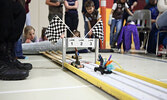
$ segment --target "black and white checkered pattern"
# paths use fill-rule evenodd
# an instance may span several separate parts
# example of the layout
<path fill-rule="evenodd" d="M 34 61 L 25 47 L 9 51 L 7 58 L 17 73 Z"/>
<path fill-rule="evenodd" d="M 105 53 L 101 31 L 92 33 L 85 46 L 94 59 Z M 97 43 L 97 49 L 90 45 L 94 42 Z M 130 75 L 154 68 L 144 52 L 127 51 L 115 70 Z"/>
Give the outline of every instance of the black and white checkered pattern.
<path fill-rule="evenodd" d="M 92 32 L 95 36 L 96 37 L 102 40 L 102 42 L 104 38 L 103 27 L 103 23 L 101 19 L 100 21 L 99 21 L 93 26 L 92 31 Z"/>
<path fill-rule="evenodd" d="M 61 38 L 59 37 L 63 34 L 65 34 L 66 28 L 66 26 L 61 19 L 57 16 L 55 16 L 50 23 L 46 31 L 46 35 L 49 41 L 54 42 L 52 43 L 57 43 L 57 41 Z"/>

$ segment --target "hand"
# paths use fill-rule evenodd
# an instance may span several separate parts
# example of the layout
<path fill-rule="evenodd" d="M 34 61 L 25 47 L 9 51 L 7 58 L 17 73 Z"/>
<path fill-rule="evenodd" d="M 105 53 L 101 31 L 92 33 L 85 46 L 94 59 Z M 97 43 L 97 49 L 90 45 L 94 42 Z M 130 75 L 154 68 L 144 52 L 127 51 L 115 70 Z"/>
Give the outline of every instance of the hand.
<path fill-rule="evenodd" d="M 92 29 L 88 34 L 89 37 L 91 37 L 92 33 Z"/>
<path fill-rule="evenodd" d="M 30 39 L 26 39 L 25 43 L 31 43 L 32 41 Z"/>
<path fill-rule="evenodd" d="M 65 36 L 65 34 L 63 34 L 59 37 L 64 38 Z"/>
<path fill-rule="evenodd" d="M 60 2 L 56 2 L 55 6 L 60 6 Z"/>
<path fill-rule="evenodd" d="M 135 9 L 134 8 L 133 4 L 131 7 L 131 10 Z"/>

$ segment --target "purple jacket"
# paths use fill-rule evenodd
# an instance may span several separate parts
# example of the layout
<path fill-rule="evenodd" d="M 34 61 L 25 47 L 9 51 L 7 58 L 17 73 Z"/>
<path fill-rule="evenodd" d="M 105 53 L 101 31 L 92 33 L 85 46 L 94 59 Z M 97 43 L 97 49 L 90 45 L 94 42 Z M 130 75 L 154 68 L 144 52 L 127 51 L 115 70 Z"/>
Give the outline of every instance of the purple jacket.
<path fill-rule="evenodd" d="M 130 34 L 133 34 L 133 37 L 135 45 L 135 49 L 138 50 L 140 49 L 140 44 L 139 37 L 136 25 L 129 24 L 129 25 L 123 27 L 119 36 L 117 43 L 117 47 L 120 48 L 121 46 L 122 41 L 123 43 L 124 52 L 125 51 L 127 51 L 131 49 L 131 45 L 132 37 L 131 38 L 132 35 Z"/>

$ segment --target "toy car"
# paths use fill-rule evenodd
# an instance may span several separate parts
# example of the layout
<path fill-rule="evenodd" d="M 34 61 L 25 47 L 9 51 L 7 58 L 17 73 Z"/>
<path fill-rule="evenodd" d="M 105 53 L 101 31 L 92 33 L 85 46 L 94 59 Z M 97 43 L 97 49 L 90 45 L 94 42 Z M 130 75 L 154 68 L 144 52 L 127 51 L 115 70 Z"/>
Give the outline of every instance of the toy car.
<path fill-rule="evenodd" d="M 75 57 L 76 61 L 72 62 L 71 65 L 77 68 L 84 68 L 84 65 L 81 65 L 79 60 L 79 56 L 78 58 L 79 54 L 77 48 L 75 48 Z"/>
<path fill-rule="evenodd" d="M 106 74 L 111 74 L 113 69 L 114 69 L 114 66 L 110 63 L 112 63 L 112 59 L 110 62 L 111 56 L 110 54 L 110 56 L 108 60 L 109 61 L 104 61 L 101 55 L 99 53 L 98 60 L 99 62 L 100 60 L 100 63 L 99 67 L 95 67 L 94 69 L 95 73 L 96 71 L 100 71 L 103 76 L 104 72 Z"/>

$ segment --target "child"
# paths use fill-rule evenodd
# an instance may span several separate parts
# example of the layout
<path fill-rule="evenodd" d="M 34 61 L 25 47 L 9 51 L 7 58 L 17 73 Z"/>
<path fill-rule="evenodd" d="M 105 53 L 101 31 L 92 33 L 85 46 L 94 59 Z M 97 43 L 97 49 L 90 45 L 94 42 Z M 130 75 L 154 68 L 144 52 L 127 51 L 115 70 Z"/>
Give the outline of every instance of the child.
<path fill-rule="evenodd" d="M 111 48 L 116 47 L 115 44 L 117 40 L 118 35 L 121 29 L 122 23 L 122 19 L 124 11 L 124 9 L 131 15 L 133 15 L 131 11 L 128 9 L 129 7 L 126 2 L 126 0 L 117 0 L 117 2 L 113 4 L 112 11 L 111 9 L 110 19 L 112 19 L 111 23 L 109 24 L 110 26 L 110 44 Z M 116 26 L 116 32 L 114 36 L 114 30 Z"/>
<path fill-rule="evenodd" d="M 23 43 L 26 43 L 37 42 L 37 37 L 35 35 L 35 29 L 31 26 L 26 26 L 24 30 Z"/>
<path fill-rule="evenodd" d="M 47 36 L 46 38 L 46 33 L 45 32 L 47 28 L 43 27 L 41 37 L 39 40 L 39 42 L 48 40 Z"/>
<path fill-rule="evenodd" d="M 78 25 L 78 20 L 79 22 L 78 15 L 78 10 L 77 12 L 78 6 L 78 0 L 65 0 L 64 3 L 66 11 L 65 12 L 65 22 L 68 27 L 69 25 L 70 30 L 73 31 L 77 29 Z M 67 31 L 67 37 L 71 37 L 71 35 L 70 31 Z"/>
<path fill-rule="evenodd" d="M 95 9 L 94 2 L 91 0 L 87 0 L 85 3 L 85 8 L 87 12 L 85 15 L 86 16 L 86 20 L 88 23 L 88 27 L 89 31 L 100 19 L 101 21 L 101 16 L 97 10 Z M 88 34 L 88 37 L 94 38 L 93 37 L 91 30 Z"/>
<path fill-rule="evenodd" d="M 84 22 L 84 34 L 85 36 L 88 32 L 88 24 L 85 17 L 86 12 L 87 12 L 84 5 L 86 4 L 84 3 L 88 0 L 83 0 L 82 3 L 82 11 Z M 97 9 L 98 11 L 99 5 L 99 0 L 92 0 L 94 3 L 96 11 Z"/>

